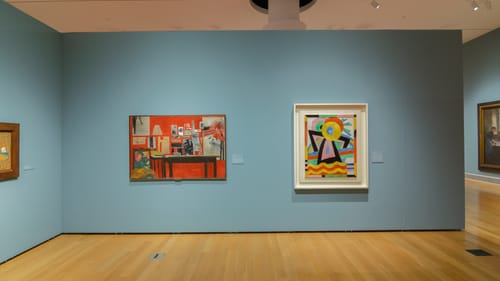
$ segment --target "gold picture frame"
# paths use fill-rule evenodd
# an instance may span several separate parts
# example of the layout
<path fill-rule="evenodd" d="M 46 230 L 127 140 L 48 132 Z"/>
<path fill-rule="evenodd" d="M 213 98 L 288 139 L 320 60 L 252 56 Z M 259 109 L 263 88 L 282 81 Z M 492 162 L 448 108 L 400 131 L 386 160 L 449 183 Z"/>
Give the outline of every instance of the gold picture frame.
<path fill-rule="evenodd" d="M 478 166 L 479 170 L 500 170 L 500 135 L 498 132 L 500 124 L 500 101 L 482 103 L 478 104 Z"/>
<path fill-rule="evenodd" d="M 0 123 L 0 181 L 15 179 L 19 177 L 19 137 L 20 125 L 16 123 Z"/>

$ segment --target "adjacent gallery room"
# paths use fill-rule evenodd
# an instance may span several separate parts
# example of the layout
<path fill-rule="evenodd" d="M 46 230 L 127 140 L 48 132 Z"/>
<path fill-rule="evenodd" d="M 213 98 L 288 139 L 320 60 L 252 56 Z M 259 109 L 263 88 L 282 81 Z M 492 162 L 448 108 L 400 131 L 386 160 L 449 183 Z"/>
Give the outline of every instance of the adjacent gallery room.
<path fill-rule="evenodd" d="M 106 24 L 116 24 L 115 30 L 56 30 L 57 20 L 36 18 L 42 6 L 57 13 L 60 2 L 0 2 L 0 280 L 400 280 L 498 280 L 500 275 L 500 138 L 497 132 L 500 124 L 500 23 L 490 23 L 491 31 L 469 40 L 459 28 L 444 30 L 397 30 L 393 28 L 303 28 L 226 29 L 213 25 L 208 30 L 192 28 L 165 31 L 121 30 L 118 18 L 109 17 Z M 466 9 L 476 2 L 486 17 L 500 8 L 495 1 L 471 1 Z M 366 13 L 384 13 L 384 3 L 366 1 Z M 324 5 L 318 0 L 304 6 L 304 22 L 316 5 Z M 121 3 L 123 9 L 130 9 L 131 1 Z M 260 10 L 259 21 L 268 16 Z M 94 14 L 96 26 L 101 15 Z"/>

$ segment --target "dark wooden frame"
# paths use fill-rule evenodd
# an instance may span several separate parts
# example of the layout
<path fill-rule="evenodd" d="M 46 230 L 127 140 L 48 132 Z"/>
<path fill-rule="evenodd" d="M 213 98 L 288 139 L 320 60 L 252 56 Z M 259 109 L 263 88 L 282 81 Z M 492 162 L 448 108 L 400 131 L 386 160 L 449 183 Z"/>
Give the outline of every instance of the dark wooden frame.
<path fill-rule="evenodd" d="M 485 112 L 488 110 L 496 110 L 500 111 L 500 99 L 499 101 L 495 101 L 483 103 L 478 104 L 478 168 L 481 170 L 495 170 L 500 171 L 500 132 L 495 137 L 490 137 L 488 130 L 491 130 L 491 127 L 495 124 L 489 124 L 485 119 Z M 497 144 L 487 147 L 486 141 L 492 141 Z M 496 125 L 497 133 L 500 129 L 500 123 Z M 491 138 L 491 140 L 486 139 Z"/>
<path fill-rule="evenodd" d="M 16 123 L 0 123 L 0 132 L 6 133 L 4 132 L 10 133 L 11 141 L 11 152 L 9 156 L 9 160 L 11 161 L 11 169 L 0 170 L 0 181 L 6 180 L 15 179 L 19 177 L 19 139 L 20 125 Z"/>

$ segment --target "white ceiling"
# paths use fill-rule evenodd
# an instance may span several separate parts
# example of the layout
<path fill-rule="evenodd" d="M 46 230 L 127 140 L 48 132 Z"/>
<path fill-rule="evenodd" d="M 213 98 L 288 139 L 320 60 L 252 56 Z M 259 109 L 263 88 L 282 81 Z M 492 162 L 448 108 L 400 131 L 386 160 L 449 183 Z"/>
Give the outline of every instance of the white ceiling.
<path fill-rule="evenodd" d="M 56 30 L 63 33 L 72 32 L 144 31 L 201 30 L 262 30 L 268 21 L 267 15 L 258 11 L 251 5 L 250 0 L 47 0 L 5 0 L 10 4 Z M 371 0 L 317 0 L 311 7 L 300 13 L 300 19 L 308 30 L 370 30 L 374 29 L 419 30 L 463 30 L 463 42 L 468 41 L 485 33 L 500 27 L 500 0 L 476 0 L 481 7 L 477 12 L 472 11 L 471 0 L 377 0 L 381 5 L 381 9 L 374 9 L 370 4 Z"/>

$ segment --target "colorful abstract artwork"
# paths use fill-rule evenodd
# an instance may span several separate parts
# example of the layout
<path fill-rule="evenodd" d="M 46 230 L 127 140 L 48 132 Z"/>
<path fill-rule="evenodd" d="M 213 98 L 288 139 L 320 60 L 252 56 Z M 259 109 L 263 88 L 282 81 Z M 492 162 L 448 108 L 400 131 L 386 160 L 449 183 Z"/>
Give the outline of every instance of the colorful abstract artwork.
<path fill-rule="evenodd" d="M 190 115 L 150 116 L 129 116 L 130 170 L 130 181 L 139 181 L 180 180 L 226 180 L 226 156 L 225 152 L 226 142 L 226 120 L 225 115 Z"/>
<path fill-rule="evenodd" d="M 305 174 L 307 178 L 316 178 L 320 177 L 327 178 L 352 177 L 356 177 L 356 114 L 345 114 L 343 115 L 304 115 L 305 137 L 305 149 L 306 153 Z"/>
<path fill-rule="evenodd" d="M 324 189 L 347 188 L 368 188 L 367 141 L 367 104 L 295 104 L 294 111 L 294 135 L 295 189 Z"/>
<path fill-rule="evenodd" d="M 16 179 L 19 175 L 19 124 L 11 123 L 0 123 L 0 180 Z"/>

